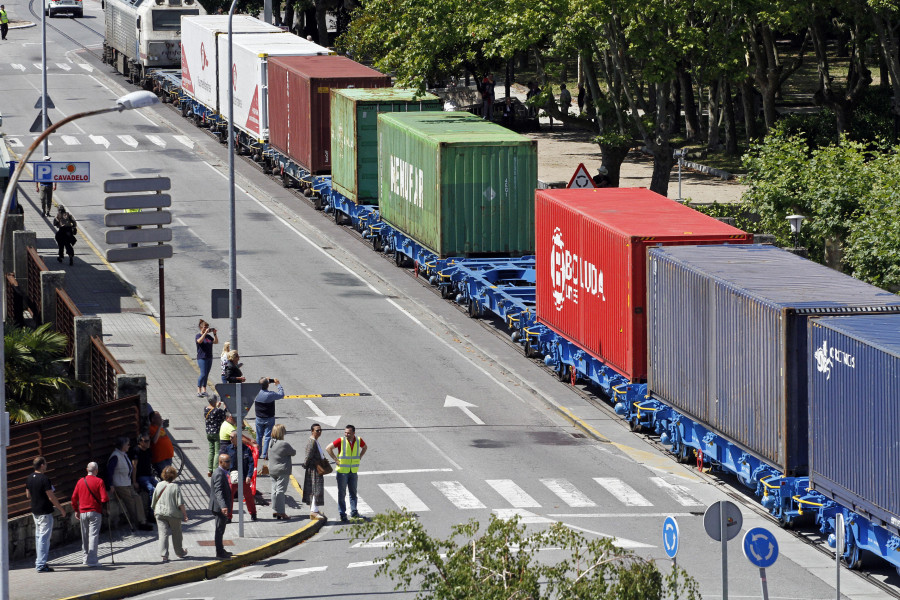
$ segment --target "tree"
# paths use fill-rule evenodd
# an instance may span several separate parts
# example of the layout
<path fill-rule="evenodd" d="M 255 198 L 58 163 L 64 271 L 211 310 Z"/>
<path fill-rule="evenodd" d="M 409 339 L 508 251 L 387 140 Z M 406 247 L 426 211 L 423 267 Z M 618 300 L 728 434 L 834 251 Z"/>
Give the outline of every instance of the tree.
<path fill-rule="evenodd" d="M 415 584 L 421 588 L 416 598 L 440 600 L 538 600 L 556 598 L 583 600 L 699 598 L 697 582 L 676 566 L 665 578 L 653 563 L 617 546 L 608 538 L 589 539 L 557 522 L 548 529 L 529 533 L 516 516 L 508 520 L 493 515 L 484 531 L 476 521 L 455 525 L 448 539 L 439 539 L 428 534 L 415 515 L 404 511 L 377 515 L 374 519 L 351 529 L 353 539 L 388 541 L 388 550 L 376 572 L 376 576 L 386 576 L 396 582 L 395 590 L 408 590 Z M 563 552 L 567 556 L 554 564 L 545 555 L 537 561 L 538 552 L 551 549 Z"/>
<path fill-rule="evenodd" d="M 26 328 L 7 328 L 5 336 L 6 378 L 6 408 L 13 422 L 25 422 L 71 409 L 63 393 L 81 384 L 65 376 L 66 367 L 72 359 L 65 357 L 67 339 L 65 335 L 51 330 L 49 322 L 35 329 Z"/>

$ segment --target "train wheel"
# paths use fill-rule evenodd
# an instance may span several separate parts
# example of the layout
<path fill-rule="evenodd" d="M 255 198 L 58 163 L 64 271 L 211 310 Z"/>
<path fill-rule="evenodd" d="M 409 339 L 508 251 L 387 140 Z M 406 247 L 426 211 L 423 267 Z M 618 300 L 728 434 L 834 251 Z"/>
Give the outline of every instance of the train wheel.
<path fill-rule="evenodd" d="M 535 357 L 536 353 L 530 339 L 526 339 L 523 346 L 524 350 L 524 355 L 529 358 Z"/>
<path fill-rule="evenodd" d="M 676 453 L 676 457 L 679 463 L 686 464 L 690 462 L 691 456 L 690 447 L 689 447 L 682 443 L 678 449 Z"/>
<path fill-rule="evenodd" d="M 377 252 L 383 252 L 383 244 L 380 237 L 376 233 L 372 238 L 372 242 L 373 250 Z"/>
<path fill-rule="evenodd" d="M 558 380 L 564 383 L 568 383 L 570 378 L 569 369 L 568 365 L 561 364 L 559 369 L 556 372 Z"/>
<path fill-rule="evenodd" d="M 854 570 L 860 568 L 862 564 L 862 560 L 861 551 L 858 545 L 854 543 L 852 549 L 842 557 L 842 560 L 848 569 Z"/>
<path fill-rule="evenodd" d="M 793 529 L 793 522 L 782 514 L 777 515 L 777 521 L 780 528 L 787 530 Z"/>
<path fill-rule="evenodd" d="M 449 299 L 453 295 L 453 291 L 451 285 L 441 285 L 440 288 L 441 297 L 444 299 Z"/>
<path fill-rule="evenodd" d="M 478 318 L 480 315 L 480 310 L 477 304 L 473 299 L 469 299 L 467 306 L 467 313 L 470 318 Z"/>
<path fill-rule="evenodd" d="M 289 175 L 282 168 L 281 176 L 282 184 L 283 188 L 292 188 L 292 181 Z"/>
<path fill-rule="evenodd" d="M 404 267 L 406 262 L 406 258 L 404 254 L 398 250 L 394 250 L 394 257 L 395 265 L 400 268 Z"/>

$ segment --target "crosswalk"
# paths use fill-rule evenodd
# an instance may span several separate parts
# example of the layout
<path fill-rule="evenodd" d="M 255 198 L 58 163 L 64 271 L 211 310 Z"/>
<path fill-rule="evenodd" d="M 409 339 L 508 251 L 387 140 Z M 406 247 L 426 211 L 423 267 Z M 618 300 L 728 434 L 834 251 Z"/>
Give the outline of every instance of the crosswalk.
<path fill-rule="evenodd" d="M 583 489 L 565 478 L 543 478 L 527 483 L 504 479 L 484 479 L 486 496 L 480 498 L 460 481 L 444 480 L 418 483 L 423 488 L 416 491 L 407 483 L 382 483 L 369 487 L 367 479 L 361 479 L 368 501 L 358 494 L 357 509 L 363 515 L 377 514 L 372 504 L 381 510 L 405 509 L 417 513 L 445 510 L 451 506 L 464 511 L 492 509 L 496 512 L 506 510 L 539 509 L 543 506 L 559 507 L 561 502 L 570 508 L 625 507 L 653 507 L 654 503 L 623 480 L 612 477 L 597 477 L 590 480 L 593 484 Z M 686 486 L 669 482 L 661 477 L 649 477 L 650 483 L 664 493 L 664 498 L 686 508 L 699 508 L 703 504 L 693 496 Z M 326 484 L 325 491 L 337 503 L 338 493 L 336 485 Z M 422 496 L 431 496 L 431 507 Z M 430 490 L 437 490 L 437 497 Z M 598 515 L 615 513 L 591 513 Z"/>
<path fill-rule="evenodd" d="M 83 150 L 108 150 L 169 149 L 194 150 L 196 143 L 187 136 L 183 135 L 157 134 L 131 135 L 124 134 L 118 135 L 103 135 L 83 134 L 81 135 L 62 135 L 51 137 L 49 145 L 74 151 Z M 13 135 L 5 138 L 9 146 L 13 148 L 23 148 L 29 146 L 35 138 L 34 136 L 17 136 Z"/>
<path fill-rule="evenodd" d="M 93 73 L 95 68 L 88 63 L 76 63 L 48 62 L 47 69 L 48 74 L 55 73 Z M 0 63 L 0 76 L 7 74 L 13 74 L 42 73 L 42 66 L 40 62 L 35 63 Z"/>

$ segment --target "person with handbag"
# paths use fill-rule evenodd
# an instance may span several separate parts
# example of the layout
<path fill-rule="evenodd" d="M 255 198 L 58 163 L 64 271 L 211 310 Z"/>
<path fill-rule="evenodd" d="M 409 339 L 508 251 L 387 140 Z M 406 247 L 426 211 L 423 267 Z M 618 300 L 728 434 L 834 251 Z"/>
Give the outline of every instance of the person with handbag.
<path fill-rule="evenodd" d="M 109 500 L 104 482 L 97 475 L 100 466 L 95 462 L 91 462 L 86 466 L 87 474 L 76 485 L 71 498 L 71 504 L 76 518 L 80 523 L 83 551 L 84 555 L 82 564 L 89 567 L 100 567 L 98 556 L 99 541 L 103 507 Z"/>
<path fill-rule="evenodd" d="M 257 511 L 253 492 L 251 488 L 251 478 L 254 467 L 254 462 L 251 450 L 247 444 L 242 443 L 242 455 L 243 461 L 242 466 L 244 478 L 243 487 L 243 497 L 252 521 L 257 521 Z M 238 497 L 238 478 L 237 445 L 237 432 L 233 431 L 230 436 L 229 443 L 222 446 L 220 452 L 229 456 L 231 465 L 230 480 L 230 485 L 232 496 L 232 501 L 228 511 L 228 521 L 232 521 L 234 500 Z"/>
<path fill-rule="evenodd" d="M 304 478 L 302 502 L 310 504 L 310 519 L 321 519 L 327 521 L 327 516 L 319 509 L 324 503 L 324 475 L 330 473 L 332 469 L 318 440 L 322 433 L 321 425 L 314 423 L 311 427 L 311 435 L 306 446 L 303 466 L 305 470 Z"/>
<path fill-rule="evenodd" d="M 163 480 L 155 488 L 151 505 L 158 523 L 159 549 L 162 563 L 168 562 L 168 541 L 171 536 L 175 554 L 180 558 L 186 557 L 187 553 L 182 544 L 182 522 L 188 522 L 186 507 L 179 486 L 173 482 L 177 476 L 177 470 L 171 465 L 164 468 L 161 475 Z"/>
<path fill-rule="evenodd" d="M 357 486 L 359 465 L 362 458 L 367 451 L 367 447 L 364 441 L 356 436 L 354 426 L 347 424 L 345 428 L 344 436 L 333 441 L 326 449 L 332 459 L 336 460 L 337 468 L 336 474 L 338 493 L 338 506 L 342 523 L 348 521 L 346 512 L 345 497 L 349 490 L 351 518 L 356 519 L 360 518 L 357 508 Z M 334 454 L 334 449 L 338 449 L 339 453 L 336 459 Z"/>
<path fill-rule="evenodd" d="M 55 235 L 55 239 L 58 245 L 58 262 L 62 262 L 64 251 L 69 257 L 69 264 L 74 265 L 74 250 L 73 246 L 76 242 L 77 226 L 75 219 L 62 205 L 58 205 L 58 215 L 54 218 L 53 225 L 59 229 Z"/>
<path fill-rule="evenodd" d="M 290 516 L 285 513 L 285 495 L 292 472 L 292 463 L 291 458 L 297 454 L 296 450 L 284 439 L 286 429 L 283 424 L 276 424 L 272 429 L 269 450 L 269 472 L 272 482 L 272 505 L 275 518 L 281 520 L 290 520 Z"/>

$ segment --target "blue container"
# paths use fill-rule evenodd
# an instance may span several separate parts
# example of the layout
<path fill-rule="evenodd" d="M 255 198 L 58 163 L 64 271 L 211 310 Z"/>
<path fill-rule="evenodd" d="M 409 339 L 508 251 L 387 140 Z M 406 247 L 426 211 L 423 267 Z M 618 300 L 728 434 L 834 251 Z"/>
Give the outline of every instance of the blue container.
<path fill-rule="evenodd" d="M 648 384 L 652 394 L 788 475 L 805 475 L 808 471 L 807 319 L 811 316 L 889 312 L 900 313 L 900 297 L 772 246 L 724 246 L 670 246 L 650 249 L 648 278 L 649 336 Z"/>
<path fill-rule="evenodd" d="M 883 526 L 896 534 L 900 534 L 900 497 L 897 487 L 900 476 L 900 343 L 900 315 L 867 315 L 811 319 L 809 331 L 809 399 L 810 481 L 815 490 Z"/>

